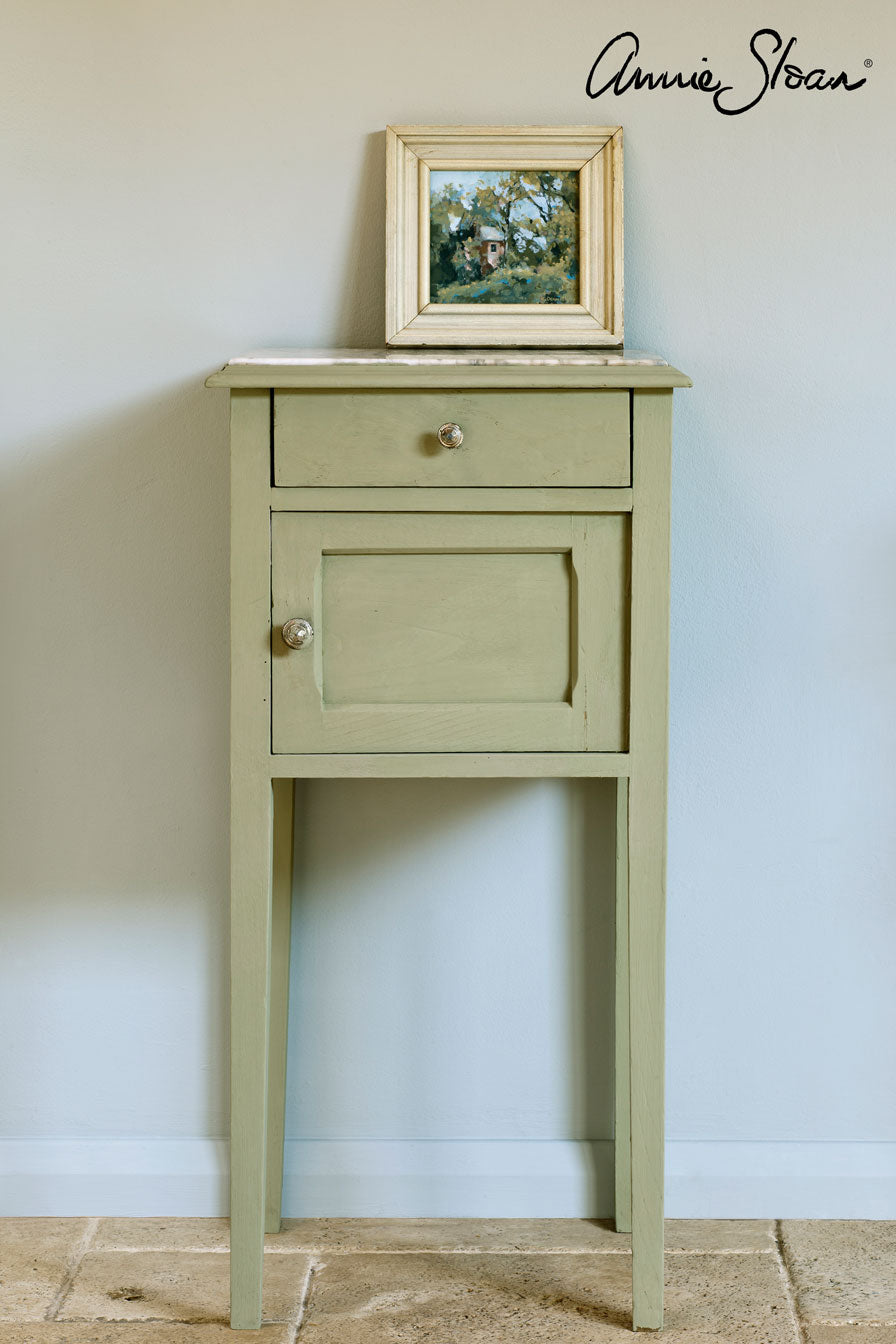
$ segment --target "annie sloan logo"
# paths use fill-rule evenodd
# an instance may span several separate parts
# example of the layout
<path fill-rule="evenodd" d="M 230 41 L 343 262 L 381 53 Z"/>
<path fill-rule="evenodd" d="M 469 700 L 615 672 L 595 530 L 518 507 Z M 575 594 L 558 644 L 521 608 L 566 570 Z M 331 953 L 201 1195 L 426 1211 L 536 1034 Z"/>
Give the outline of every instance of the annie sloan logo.
<path fill-rule="evenodd" d="M 750 41 L 749 49 L 757 65 L 751 85 L 741 90 L 723 82 L 709 67 L 705 56 L 701 58 L 701 67 L 690 73 L 665 71 L 655 72 L 636 63 L 640 53 L 640 41 L 634 32 L 626 31 L 611 39 L 594 61 L 586 82 L 586 94 L 593 99 L 610 92 L 620 95 L 628 91 L 686 89 L 711 95 L 712 102 L 717 111 L 725 115 L 737 115 L 757 106 L 768 91 L 781 87 L 791 90 L 854 92 L 867 82 L 867 77 L 851 80 L 845 71 L 834 74 L 819 65 L 806 70 L 791 59 L 798 40 L 794 35 L 786 41 L 775 29 L 766 28 L 756 31 Z M 864 65 L 869 69 L 874 62 L 866 58 Z"/>

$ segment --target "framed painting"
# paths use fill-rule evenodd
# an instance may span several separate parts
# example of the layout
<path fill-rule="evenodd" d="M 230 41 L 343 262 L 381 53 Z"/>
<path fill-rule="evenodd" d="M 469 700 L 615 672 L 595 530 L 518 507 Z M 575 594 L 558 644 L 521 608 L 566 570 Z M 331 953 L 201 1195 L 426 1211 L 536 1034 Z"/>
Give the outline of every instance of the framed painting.
<path fill-rule="evenodd" d="M 392 345 L 619 346 L 623 340 L 623 167 L 621 127 L 387 127 L 387 209 L 386 342 Z"/>

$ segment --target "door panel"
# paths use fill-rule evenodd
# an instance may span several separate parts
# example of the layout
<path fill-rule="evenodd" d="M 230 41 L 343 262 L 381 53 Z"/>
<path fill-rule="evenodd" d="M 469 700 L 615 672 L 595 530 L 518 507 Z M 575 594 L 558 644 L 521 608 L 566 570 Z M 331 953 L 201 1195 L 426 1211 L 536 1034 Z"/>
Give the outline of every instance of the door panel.
<path fill-rule="evenodd" d="M 275 513 L 272 520 L 273 566 L 273 747 L 275 752 L 519 750 L 622 750 L 625 736 L 624 681 L 628 531 L 627 516 L 335 514 Z M 278 631 L 293 616 L 305 616 L 315 627 L 314 641 L 304 650 L 288 650 Z"/>
<path fill-rule="evenodd" d="M 326 634 L 324 695 L 326 705 L 368 702 L 425 704 L 526 702 L 569 703 L 570 682 L 570 578 L 568 554 L 560 551 L 530 554 L 447 554 L 327 555 L 322 558 L 321 613 Z M 542 628 L 536 641 L 529 637 L 527 629 L 537 611 Z"/>

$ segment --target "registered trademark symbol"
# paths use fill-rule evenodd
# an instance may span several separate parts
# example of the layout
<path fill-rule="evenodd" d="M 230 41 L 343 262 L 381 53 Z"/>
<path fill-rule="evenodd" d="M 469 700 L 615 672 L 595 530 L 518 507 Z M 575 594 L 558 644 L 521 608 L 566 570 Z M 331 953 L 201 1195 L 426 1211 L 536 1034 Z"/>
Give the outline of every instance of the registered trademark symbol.
<path fill-rule="evenodd" d="M 864 60 L 864 66 L 867 68 L 871 68 L 873 65 L 873 60 L 869 58 Z"/>

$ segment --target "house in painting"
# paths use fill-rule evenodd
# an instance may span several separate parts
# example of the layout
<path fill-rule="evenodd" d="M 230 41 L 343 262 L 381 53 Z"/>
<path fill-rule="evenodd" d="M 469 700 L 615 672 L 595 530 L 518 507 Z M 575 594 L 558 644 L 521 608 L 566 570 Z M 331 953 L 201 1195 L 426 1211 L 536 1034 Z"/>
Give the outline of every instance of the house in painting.
<path fill-rule="evenodd" d="M 506 247 L 506 241 L 504 233 L 499 229 L 489 226 L 480 225 L 472 241 L 479 258 L 482 276 L 484 276 L 498 267 L 503 257 Z"/>

